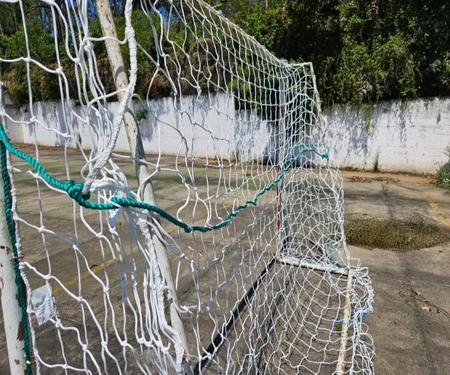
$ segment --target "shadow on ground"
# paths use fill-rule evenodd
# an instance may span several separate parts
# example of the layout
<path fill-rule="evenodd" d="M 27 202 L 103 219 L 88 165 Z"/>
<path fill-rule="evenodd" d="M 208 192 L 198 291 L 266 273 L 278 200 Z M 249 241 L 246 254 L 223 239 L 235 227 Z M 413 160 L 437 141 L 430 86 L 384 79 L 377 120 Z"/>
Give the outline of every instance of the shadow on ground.
<path fill-rule="evenodd" d="M 450 230 L 450 190 L 434 187 L 427 178 L 412 176 L 344 172 L 347 235 L 350 243 L 359 243 L 365 247 L 348 246 L 352 255 L 361 259 L 362 264 L 369 268 L 375 293 L 375 312 L 366 320 L 375 345 L 375 372 L 382 375 L 401 374 L 450 374 L 450 245 L 448 241 Z"/>

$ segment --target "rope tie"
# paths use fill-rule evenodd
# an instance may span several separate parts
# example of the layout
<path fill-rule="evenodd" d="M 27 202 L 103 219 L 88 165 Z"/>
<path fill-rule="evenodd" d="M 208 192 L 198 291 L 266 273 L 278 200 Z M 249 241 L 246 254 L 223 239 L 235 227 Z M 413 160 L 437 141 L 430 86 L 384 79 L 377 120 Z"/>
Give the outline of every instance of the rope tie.
<path fill-rule="evenodd" d="M 62 190 L 66 191 L 69 196 L 74 200 L 78 202 L 80 205 L 84 205 L 84 202 L 89 200 L 90 198 L 90 194 L 89 192 L 85 193 L 83 193 L 84 184 L 68 179 L 64 184 L 64 188 Z"/>

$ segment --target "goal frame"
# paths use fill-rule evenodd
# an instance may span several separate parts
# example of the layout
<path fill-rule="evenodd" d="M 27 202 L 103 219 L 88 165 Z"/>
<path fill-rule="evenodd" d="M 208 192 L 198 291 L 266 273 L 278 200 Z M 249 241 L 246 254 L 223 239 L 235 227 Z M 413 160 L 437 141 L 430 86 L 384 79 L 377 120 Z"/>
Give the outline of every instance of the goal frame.
<path fill-rule="evenodd" d="M 117 96 L 123 110 L 115 121 L 125 128 L 132 157 L 135 161 L 136 173 L 139 182 L 144 183 L 145 187 L 142 192 L 142 200 L 154 204 L 155 200 L 151 182 L 145 161 L 145 155 L 138 125 L 131 114 L 132 106 L 129 102 L 128 91 L 132 92 L 136 79 L 133 75 L 136 68 L 137 61 L 130 56 L 131 68 L 129 78 L 126 74 L 110 6 L 108 0 L 96 0 L 99 9 L 99 16 L 105 41 L 108 58 L 117 91 Z M 25 341 L 17 332 L 28 324 L 20 315 L 23 306 L 13 301 L 18 301 L 18 296 L 21 292 L 18 287 L 18 271 L 19 257 L 10 250 L 15 246 L 8 230 L 6 217 L 3 213 L 8 210 L 8 192 L 0 191 L 0 265 L 2 269 L 1 299 L 4 318 L 9 361 L 12 375 L 26 374 L 32 363 L 27 361 L 24 349 Z M 340 342 L 340 349 L 335 372 L 340 375 L 345 373 L 345 364 L 351 315 L 351 295 L 353 275 L 351 267 L 326 266 L 305 261 L 284 255 L 282 250 L 285 245 L 282 238 L 278 238 L 276 255 L 270 260 L 241 299 L 236 302 L 235 308 L 211 342 L 204 354 L 212 355 L 224 341 L 224 337 L 231 331 L 237 318 L 246 307 L 260 285 L 276 263 L 291 267 L 298 267 L 319 272 L 327 272 L 345 276 L 347 281 L 344 297 L 343 315 Z M 156 225 L 152 230 L 152 242 L 157 254 L 158 265 L 170 295 L 169 302 L 169 311 L 172 328 L 179 334 L 181 351 L 177 352 L 178 358 L 182 358 L 179 372 L 188 370 L 197 375 L 209 362 L 207 356 L 193 364 L 184 359 L 189 355 L 183 323 L 180 318 L 178 300 L 174 280 L 172 275 L 166 248 L 160 239 L 162 236 Z M 277 218 L 279 227 L 284 225 L 283 214 L 283 182 L 277 188 Z M 282 93 L 280 97 L 280 120 L 281 134 L 286 135 L 285 115 L 286 99 Z M 303 63 L 290 66 L 308 66 L 311 71 L 314 94 L 317 101 L 316 105 L 320 114 L 320 104 L 312 63 Z M 278 140 L 282 145 L 277 156 L 279 161 L 284 160 L 286 140 Z M 10 178 L 8 174 L 0 174 L 0 188 L 5 185 L 4 177 Z M 128 32 L 126 37 L 130 43 L 135 43 L 133 33 Z M 131 10 L 132 0 L 126 0 L 126 6 Z M 282 80 L 281 93 L 285 92 L 284 81 Z M 129 16 L 125 20 L 131 24 Z M 155 216 L 150 220 L 158 220 Z"/>

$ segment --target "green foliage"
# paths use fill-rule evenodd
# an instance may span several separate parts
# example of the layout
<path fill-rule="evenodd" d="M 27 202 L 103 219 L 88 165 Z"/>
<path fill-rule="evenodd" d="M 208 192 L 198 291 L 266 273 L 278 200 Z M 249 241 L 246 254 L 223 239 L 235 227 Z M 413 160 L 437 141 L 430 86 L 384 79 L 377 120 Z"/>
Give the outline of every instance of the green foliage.
<path fill-rule="evenodd" d="M 141 108 L 136 108 L 134 114 L 136 122 L 139 124 L 148 118 L 148 109 L 145 107 Z"/>
<path fill-rule="evenodd" d="M 435 222 L 419 214 L 414 214 L 408 220 L 399 221 L 392 218 L 386 219 L 364 215 L 355 215 L 345 222 L 345 231 L 347 243 L 352 245 L 359 246 L 366 248 L 372 248 L 387 249 L 397 251 L 407 251 L 431 247 L 448 242 L 450 238 L 449 233 Z"/>
<path fill-rule="evenodd" d="M 442 166 L 438 171 L 436 176 L 437 182 L 438 185 L 442 187 L 450 189 L 450 162 L 448 162 Z"/>
<path fill-rule="evenodd" d="M 357 105 L 390 99 L 450 95 L 450 3 L 446 1 L 423 2 L 419 1 L 401 2 L 397 0 L 267 0 L 209 0 L 220 10 L 277 55 L 291 61 L 313 61 L 322 102 L 326 106 L 336 103 L 351 103 Z M 170 27 L 170 37 L 175 43 L 169 46 L 164 39 L 164 47 L 178 55 L 180 66 L 168 60 L 167 69 L 183 76 L 181 87 L 172 87 L 169 81 L 159 72 L 142 50 L 138 49 L 138 83 L 135 92 L 142 98 L 168 96 L 175 90 L 193 94 L 216 80 L 222 86 L 227 85 L 241 97 L 262 95 L 213 67 L 214 59 L 202 53 L 211 41 L 208 36 L 195 40 L 187 38 L 182 24 L 174 18 Z M 51 69 L 55 68 L 56 57 L 50 8 L 44 4 L 38 6 L 31 0 L 24 0 L 30 50 L 33 58 Z M 19 7 L 14 4 L 2 3 L 0 7 L 0 55 L 8 59 L 26 55 L 25 37 Z M 0 75 L 10 95 L 19 105 L 28 102 L 27 66 L 22 63 L 0 63 Z M 59 100 L 58 76 L 31 64 L 31 91 L 36 100 Z M 156 16 L 149 20 L 137 5 L 132 17 L 138 43 L 155 58 L 152 28 L 159 29 L 161 20 Z M 68 56 L 63 40 L 63 25 L 57 25 L 61 63 L 68 81 L 70 95 L 76 97 L 77 84 L 75 66 Z M 94 45 L 101 84 L 110 93 L 114 88 L 104 43 L 97 40 Z M 110 0 L 119 38 L 124 38 L 123 0 Z M 101 36 L 101 27 L 91 6 L 90 34 L 95 37 Z M 197 71 L 198 80 L 193 82 L 189 61 L 200 61 L 204 75 Z M 128 68 L 128 48 L 126 44 L 121 47 Z M 235 72 L 243 75 L 242 66 L 235 66 Z M 167 6 L 168 2 L 161 0 L 159 6 Z M 209 74 L 209 82 L 205 77 Z"/>
<path fill-rule="evenodd" d="M 372 127 L 372 121 L 374 109 L 373 105 L 369 103 L 364 103 L 359 107 L 364 111 L 365 115 L 365 120 L 366 124 L 365 129 L 367 133 L 369 133 Z"/>
<path fill-rule="evenodd" d="M 342 332 L 343 327 L 343 323 L 341 322 L 335 322 L 334 325 L 334 330 L 337 332 Z"/>
<path fill-rule="evenodd" d="M 374 59 L 377 63 L 377 66 L 380 77 L 380 87 L 381 89 L 380 96 L 375 99 L 386 97 L 391 97 L 402 98 L 415 97 L 417 93 L 416 77 L 419 75 L 416 71 L 416 65 L 414 61 L 414 57 L 410 51 L 407 39 L 402 34 L 396 34 L 389 37 L 385 43 L 375 44 L 373 53 Z"/>
<path fill-rule="evenodd" d="M 46 30 L 36 21 L 29 24 L 27 32 L 30 54 L 33 59 L 40 61 L 50 69 L 55 69 L 56 56 L 53 38 L 50 33 Z M 8 91 L 13 99 L 19 104 L 28 100 L 28 76 L 26 64 L 23 62 L 18 63 L 6 64 L 1 64 L 0 67 L 3 73 L 3 80 Z M 36 65 L 30 64 L 30 77 L 32 93 L 37 100 L 47 100 L 53 98 L 55 92 L 59 93 L 57 76 L 50 74 Z M 9 35 L 5 34 L 0 34 L 0 55 L 5 58 L 12 59 L 27 55 L 25 34 L 22 28 Z"/>
<path fill-rule="evenodd" d="M 350 102 L 357 104 L 379 98 L 381 90 L 381 85 L 380 83 L 382 74 L 378 68 L 377 61 L 373 59 L 366 45 L 352 42 L 345 43 L 340 56 L 340 60 L 333 78 L 333 87 L 332 96 L 329 100 L 325 100 L 326 103 L 336 101 Z"/>
<path fill-rule="evenodd" d="M 239 20 L 238 24 L 246 30 L 262 44 L 269 47 L 277 45 L 279 39 L 286 27 L 286 23 L 291 21 L 286 13 L 286 9 L 281 6 L 281 1 L 277 2 L 278 6 L 274 7 L 265 8 L 262 2 L 256 2 L 232 0 L 226 3 L 228 3 L 225 13 L 235 20 Z"/>
<path fill-rule="evenodd" d="M 436 175 L 436 182 L 438 186 L 445 188 L 450 189 L 450 146 L 448 146 L 446 152 L 447 156 L 449 157 L 449 161 L 439 168 L 439 169 Z"/>
<path fill-rule="evenodd" d="M 430 68 L 432 74 L 436 76 L 438 81 L 437 84 L 443 87 L 450 87 L 450 51 L 445 52 L 439 57 L 431 63 Z"/>
<path fill-rule="evenodd" d="M 322 99 L 326 106 L 336 102 L 358 104 L 390 99 L 450 95 L 450 3 L 445 1 L 421 2 L 402 2 L 395 0 L 283 0 L 268 1 L 268 7 L 261 1 L 255 7 L 255 0 L 228 0 L 228 15 L 277 55 L 289 59 L 313 62 Z"/>

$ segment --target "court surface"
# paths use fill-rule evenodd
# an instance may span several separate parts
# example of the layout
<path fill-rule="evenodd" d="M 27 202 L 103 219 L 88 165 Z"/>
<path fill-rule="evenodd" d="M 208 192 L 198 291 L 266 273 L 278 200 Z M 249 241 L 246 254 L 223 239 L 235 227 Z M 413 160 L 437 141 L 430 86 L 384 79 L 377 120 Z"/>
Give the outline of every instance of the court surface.
<path fill-rule="evenodd" d="M 450 373 L 450 275 L 448 271 L 450 264 L 450 244 L 443 243 L 433 247 L 408 251 L 396 251 L 385 249 L 368 249 L 349 245 L 352 255 L 361 258 L 363 264 L 369 267 L 375 290 L 375 313 L 366 320 L 374 337 L 376 354 L 375 369 L 378 374 L 437 374 Z M 344 180 L 346 216 L 347 221 L 356 221 L 363 216 L 403 221 L 418 213 L 438 226 L 450 230 L 450 191 L 434 187 L 427 178 L 402 175 L 343 172 Z M 40 192 L 42 208 L 36 200 L 36 186 L 27 184 L 27 179 L 21 176 L 14 181 L 18 192 L 18 210 L 26 213 L 29 220 L 39 222 L 39 211 L 43 210 L 45 214 L 45 225 L 56 229 L 60 232 L 70 231 L 73 226 L 72 203 L 68 198 L 45 189 Z M 93 273 L 99 275 L 118 266 L 113 259 L 105 258 L 99 251 L 92 251 L 89 260 L 89 270 L 81 271 L 81 282 L 73 271 L 73 254 L 61 241 L 49 238 L 46 242 L 54 269 L 57 269 L 67 288 L 75 292 L 81 287 L 86 298 L 101 292 L 90 286 L 89 281 Z M 178 189 L 170 175 L 153 183 L 158 204 L 168 210 L 175 209 L 185 197 L 186 192 Z M 23 238 L 22 248 L 26 250 L 27 261 L 42 268 L 46 261 L 41 248 L 42 240 L 35 241 L 36 232 L 30 231 Z M 49 147 L 42 153 L 46 167 L 55 177 L 64 178 L 64 156 Z M 80 316 L 60 302 L 58 309 L 65 319 L 76 321 Z M 92 233 L 81 232 L 78 239 L 84 248 L 89 250 L 89 243 L 92 239 Z M 180 298 L 189 301 L 190 287 L 187 277 L 183 288 L 179 288 Z M 78 170 L 82 163 L 74 154 L 69 156 L 71 170 Z M 8 374 L 7 358 L 5 354 L 0 357 L 0 373 Z M 0 329 L 0 352 L 6 353 L 4 334 Z M 85 219 L 94 223 L 97 212 L 84 212 Z M 135 170 L 128 165 L 124 171 L 132 182 Z M 49 336 L 45 341 L 47 349 L 51 352 L 53 338 Z M 56 297 L 64 293 L 60 288 L 56 287 L 52 290 Z M 121 282 L 118 277 L 112 284 Z M 233 258 L 228 265 L 233 267 Z M 0 314 L 0 324 L 4 322 Z M 112 296 L 118 300 L 121 296 Z M 190 243 L 185 243 L 187 249 Z"/>

